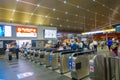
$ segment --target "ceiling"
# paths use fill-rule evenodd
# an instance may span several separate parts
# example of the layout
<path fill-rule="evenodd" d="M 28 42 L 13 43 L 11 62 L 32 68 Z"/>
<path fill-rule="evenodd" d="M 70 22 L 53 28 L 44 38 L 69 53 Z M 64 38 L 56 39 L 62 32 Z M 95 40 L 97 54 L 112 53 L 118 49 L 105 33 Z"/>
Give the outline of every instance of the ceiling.
<path fill-rule="evenodd" d="M 58 29 L 58 31 L 73 32 L 83 32 L 102 29 L 106 29 L 111 28 L 111 24 L 120 23 L 120 0 L 0 0 L 0 22 L 7 22 L 23 24 L 27 24 L 39 26 L 44 26 L 57 27 Z"/>

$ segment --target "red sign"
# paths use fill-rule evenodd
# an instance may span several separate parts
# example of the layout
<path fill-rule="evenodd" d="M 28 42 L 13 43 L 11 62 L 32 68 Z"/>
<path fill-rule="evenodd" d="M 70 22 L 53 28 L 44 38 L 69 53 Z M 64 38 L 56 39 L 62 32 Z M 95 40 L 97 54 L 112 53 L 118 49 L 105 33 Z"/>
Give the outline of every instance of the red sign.
<path fill-rule="evenodd" d="M 37 28 L 29 27 L 17 26 L 16 27 L 16 36 L 19 37 L 37 37 Z"/>

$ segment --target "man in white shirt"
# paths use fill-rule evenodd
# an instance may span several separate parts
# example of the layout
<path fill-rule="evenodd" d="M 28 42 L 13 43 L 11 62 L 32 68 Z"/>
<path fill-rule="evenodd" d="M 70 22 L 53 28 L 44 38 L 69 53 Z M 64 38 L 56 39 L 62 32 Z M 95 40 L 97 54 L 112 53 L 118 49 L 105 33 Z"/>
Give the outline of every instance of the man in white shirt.
<path fill-rule="evenodd" d="M 97 45 L 98 45 L 97 41 L 93 40 L 94 51 L 95 50 L 97 53 Z"/>

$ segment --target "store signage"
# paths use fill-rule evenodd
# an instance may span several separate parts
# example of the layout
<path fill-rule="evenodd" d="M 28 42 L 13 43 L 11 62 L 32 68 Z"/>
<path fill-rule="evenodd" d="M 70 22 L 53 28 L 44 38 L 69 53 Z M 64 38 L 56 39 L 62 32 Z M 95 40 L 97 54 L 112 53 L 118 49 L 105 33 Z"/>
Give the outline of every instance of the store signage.
<path fill-rule="evenodd" d="M 16 36 L 19 37 L 37 37 L 37 28 L 29 27 L 17 26 L 16 29 Z"/>

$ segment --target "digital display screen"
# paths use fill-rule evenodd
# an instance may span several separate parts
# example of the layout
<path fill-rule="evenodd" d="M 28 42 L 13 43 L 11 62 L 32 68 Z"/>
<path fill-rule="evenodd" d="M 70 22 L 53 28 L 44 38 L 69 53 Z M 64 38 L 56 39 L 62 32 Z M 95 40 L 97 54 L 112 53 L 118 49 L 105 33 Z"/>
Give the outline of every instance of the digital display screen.
<path fill-rule="evenodd" d="M 11 37 L 12 35 L 12 33 L 11 26 L 4 26 L 5 31 L 4 34 L 5 32 L 5 37 Z"/>
<path fill-rule="evenodd" d="M 120 25 L 117 25 L 116 28 L 116 32 L 120 32 Z"/>
<path fill-rule="evenodd" d="M 11 37 L 12 35 L 12 33 L 11 26 L 8 26 L 0 25 L 0 37 Z"/>
<path fill-rule="evenodd" d="M 57 38 L 57 30 L 53 30 L 45 29 L 44 34 L 44 38 Z"/>
<path fill-rule="evenodd" d="M 16 36 L 19 37 L 37 37 L 37 28 L 29 27 L 17 26 L 16 29 Z"/>
<path fill-rule="evenodd" d="M 0 37 L 4 37 L 4 26 L 0 25 Z"/>

